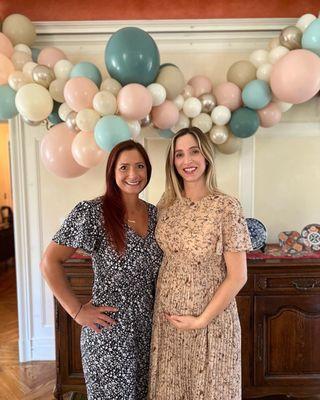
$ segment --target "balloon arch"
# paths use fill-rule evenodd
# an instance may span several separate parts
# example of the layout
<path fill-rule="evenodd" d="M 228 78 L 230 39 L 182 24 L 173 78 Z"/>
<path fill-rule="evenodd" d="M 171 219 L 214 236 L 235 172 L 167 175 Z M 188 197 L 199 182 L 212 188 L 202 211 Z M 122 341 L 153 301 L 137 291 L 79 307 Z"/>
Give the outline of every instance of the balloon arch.
<path fill-rule="evenodd" d="M 279 122 L 283 113 L 293 105 L 308 101 L 320 91 L 320 19 L 311 14 L 305 14 L 293 25 L 287 27 L 269 43 L 268 48 L 253 51 L 248 60 L 241 60 L 231 65 L 227 72 L 227 81 L 213 88 L 210 80 L 205 76 L 194 76 L 187 83 L 182 72 L 175 64 L 160 64 L 160 56 L 156 43 L 149 34 L 139 28 L 127 27 L 119 30 L 112 35 L 105 48 L 105 63 L 109 76 L 103 80 L 100 70 L 91 62 L 80 62 L 74 65 L 69 61 L 63 51 L 54 47 L 46 47 L 40 50 L 32 46 L 36 36 L 35 27 L 27 17 L 19 14 L 11 14 L 3 22 L 0 37 L 0 120 L 7 120 L 19 114 L 28 125 L 36 125 L 48 120 L 51 126 L 41 143 L 41 158 L 47 169 L 60 177 L 71 178 L 82 175 L 90 168 L 103 161 L 114 145 L 124 140 L 138 138 L 142 128 L 153 125 L 162 137 L 170 137 L 181 128 L 196 126 L 209 135 L 212 141 L 220 152 L 230 154 L 238 150 L 242 139 L 252 136 L 260 126 L 271 127 Z"/>

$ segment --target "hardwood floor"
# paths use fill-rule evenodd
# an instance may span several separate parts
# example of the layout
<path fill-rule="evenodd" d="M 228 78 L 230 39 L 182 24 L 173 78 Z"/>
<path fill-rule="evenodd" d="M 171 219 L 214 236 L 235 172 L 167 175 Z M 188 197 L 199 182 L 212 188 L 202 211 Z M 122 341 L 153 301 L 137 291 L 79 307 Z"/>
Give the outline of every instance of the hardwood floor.
<path fill-rule="evenodd" d="M 18 363 L 18 330 L 17 307 L 15 270 L 12 266 L 5 268 L 0 264 L 0 313 L 1 317 L 0 328 L 0 400 L 37 400 L 49 400 L 53 399 L 53 392 L 55 381 L 55 362 L 48 362 L 44 361 L 23 363 Z"/>

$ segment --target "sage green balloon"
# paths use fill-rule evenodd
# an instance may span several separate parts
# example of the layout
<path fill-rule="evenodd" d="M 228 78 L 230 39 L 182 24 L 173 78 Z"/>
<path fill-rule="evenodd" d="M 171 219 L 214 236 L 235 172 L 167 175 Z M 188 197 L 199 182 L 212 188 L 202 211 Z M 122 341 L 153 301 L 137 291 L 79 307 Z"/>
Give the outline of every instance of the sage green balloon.
<path fill-rule="evenodd" d="M 127 27 L 121 29 L 113 34 L 107 44 L 105 51 L 105 63 L 110 76 L 120 82 L 123 86 L 130 83 L 139 83 L 145 86 L 153 83 L 159 71 L 160 63 L 160 58 L 159 51 L 155 42 L 149 34 L 141 29 L 133 27 Z"/>

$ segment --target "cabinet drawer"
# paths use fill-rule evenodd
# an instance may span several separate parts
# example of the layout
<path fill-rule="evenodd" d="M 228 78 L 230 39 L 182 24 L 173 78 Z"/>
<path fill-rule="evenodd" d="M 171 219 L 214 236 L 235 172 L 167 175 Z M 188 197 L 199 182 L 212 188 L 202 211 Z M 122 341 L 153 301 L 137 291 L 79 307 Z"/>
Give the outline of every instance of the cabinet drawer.
<path fill-rule="evenodd" d="M 79 274 L 80 275 L 74 274 L 70 275 L 69 274 L 68 279 L 70 284 L 73 290 L 89 290 L 91 293 L 91 291 L 93 284 L 93 276 L 86 276 Z"/>
<path fill-rule="evenodd" d="M 320 272 L 318 271 L 313 273 L 297 274 L 281 274 L 277 273 L 273 274 L 269 274 L 255 275 L 255 291 L 262 292 L 280 292 L 278 291 L 289 293 L 306 293 L 310 292 L 315 293 L 320 293 Z"/>

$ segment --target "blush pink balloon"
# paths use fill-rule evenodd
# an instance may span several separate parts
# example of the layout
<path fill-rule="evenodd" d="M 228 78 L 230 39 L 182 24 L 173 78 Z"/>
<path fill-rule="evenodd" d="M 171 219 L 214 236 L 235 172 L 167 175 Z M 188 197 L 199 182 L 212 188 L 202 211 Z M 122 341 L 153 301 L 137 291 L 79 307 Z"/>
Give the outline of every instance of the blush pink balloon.
<path fill-rule="evenodd" d="M 8 82 L 9 75 L 15 70 L 14 66 L 10 59 L 5 55 L 0 53 L 0 85 L 7 84 Z"/>
<path fill-rule="evenodd" d="M 11 58 L 12 55 L 14 51 L 13 46 L 11 42 L 7 37 L 7 36 L 0 32 L 0 53 L 3 54 L 9 58 Z"/>
<path fill-rule="evenodd" d="M 94 137 L 94 132 L 88 132 L 80 131 L 75 137 L 72 143 L 72 154 L 76 162 L 82 166 L 88 168 L 94 167 L 104 160 L 105 160 L 107 156 L 107 152 L 103 151 L 96 143 Z"/>
<path fill-rule="evenodd" d="M 270 84 L 273 94 L 281 101 L 296 104 L 305 102 L 312 98 L 320 89 L 320 58 L 314 53 L 310 51 L 301 49 L 291 51 L 274 64 L 271 74 L 270 80 Z"/>
<path fill-rule="evenodd" d="M 178 122 L 179 118 L 179 111 L 175 104 L 171 101 L 167 100 L 159 106 L 153 107 L 151 114 L 153 123 L 156 126 L 160 129 L 168 129 L 175 125 Z"/>
<path fill-rule="evenodd" d="M 231 82 L 224 82 L 226 83 L 222 83 L 215 87 L 214 92 L 215 97 L 218 105 L 222 105 L 227 107 L 228 108 L 232 111 L 234 111 L 239 108 L 240 108 L 242 104 L 241 89 L 235 84 Z"/>
<path fill-rule="evenodd" d="M 60 60 L 63 59 L 67 59 L 65 53 L 61 50 L 57 48 L 53 47 L 44 47 L 40 52 L 38 58 L 38 64 L 45 65 L 50 68 L 53 68 L 56 63 Z"/>
<path fill-rule="evenodd" d="M 88 169 L 78 164 L 73 157 L 71 149 L 72 147 L 72 143 L 76 135 L 74 132 L 69 130 L 65 123 L 61 123 L 52 127 L 44 137 L 41 143 L 40 150 L 41 159 L 47 170 L 60 177 L 67 178 L 74 178 L 83 175 Z"/>
<path fill-rule="evenodd" d="M 257 110 L 260 120 L 260 125 L 263 127 L 270 127 L 275 125 L 280 122 L 282 115 L 281 111 L 279 107 L 276 103 L 270 102 L 267 106 L 259 110 Z"/>
<path fill-rule="evenodd" d="M 212 84 L 209 78 L 206 77 L 201 75 L 199 75 L 191 78 L 188 82 L 189 85 L 193 87 L 194 91 L 194 97 L 198 97 L 202 95 L 203 94 L 211 93 L 212 89 Z"/>
<path fill-rule="evenodd" d="M 143 85 L 135 83 L 131 83 L 121 88 L 119 92 L 117 97 L 117 101 L 119 113 L 129 120 L 138 120 L 142 119 L 147 116 L 150 112 L 152 107 L 152 96 L 149 90 L 146 89 Z"/>
<path fill-rule="evenodd" d="M 86 108 L 93 108 L 93 99 L 96 94 L 99 90 L 92 80 L 85 77 L 74 77 L 67 81 L 64 88 L 64 97 L 67 104 L 71 109 L 78 112 Z"/>

